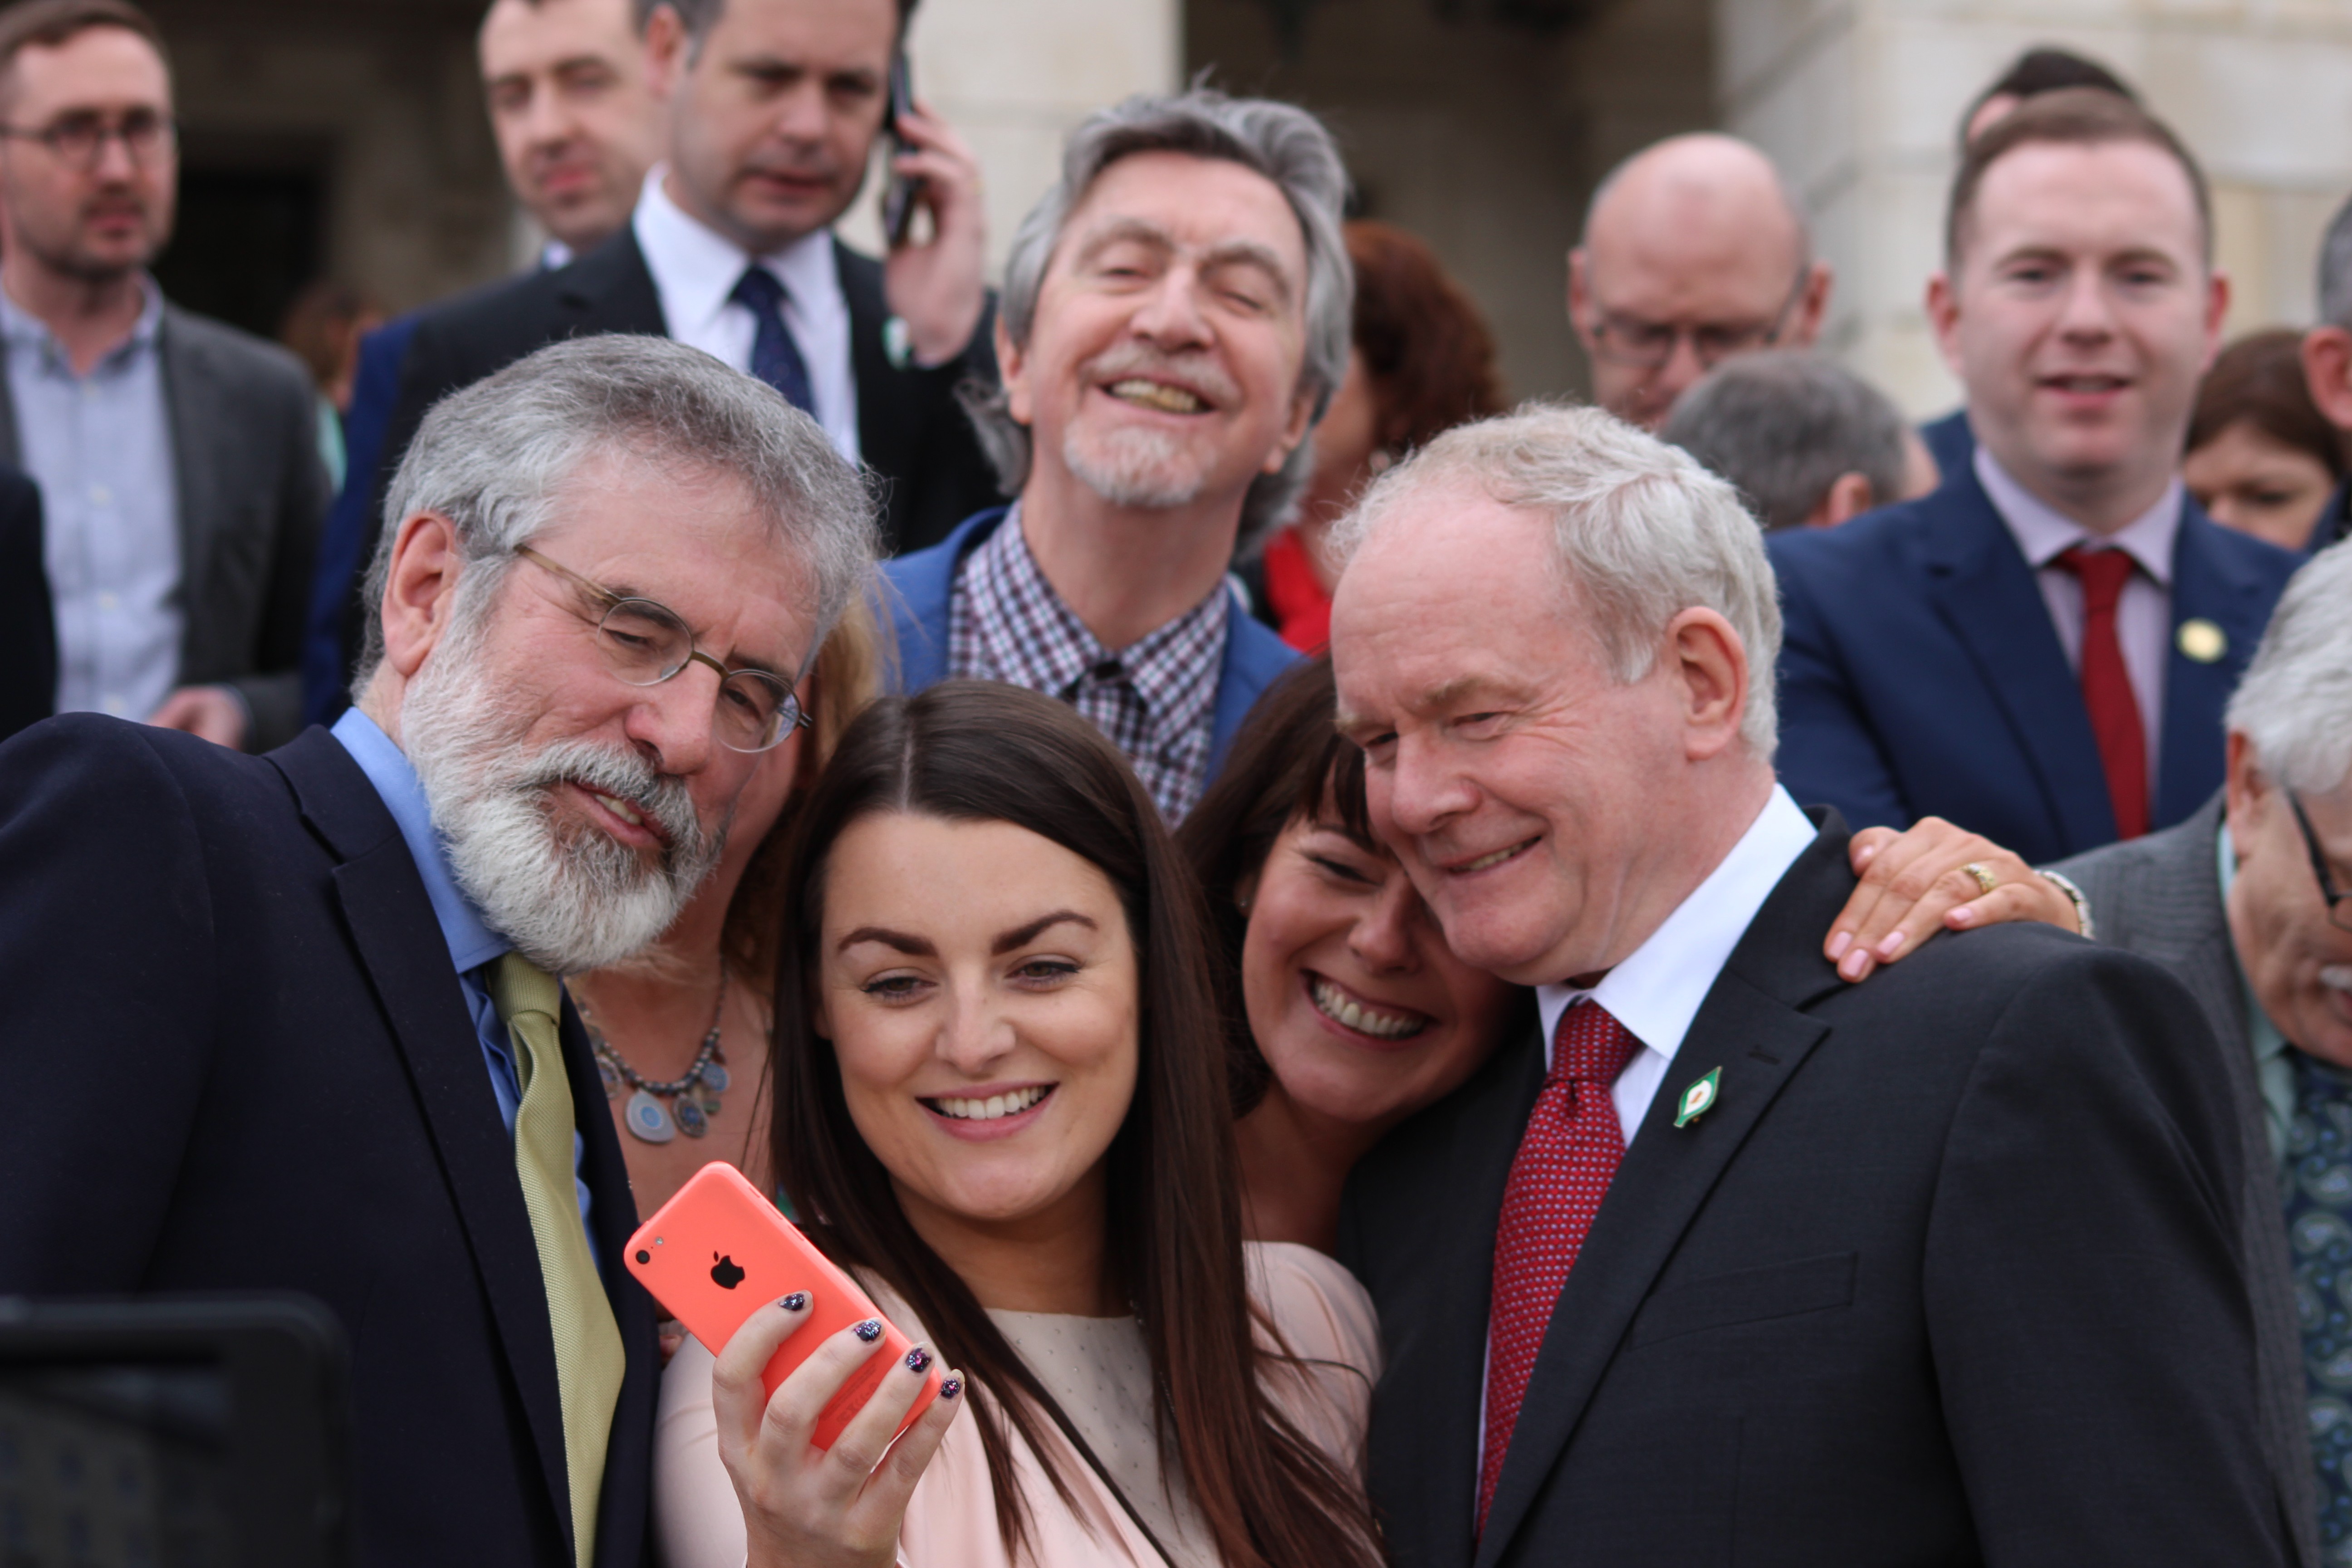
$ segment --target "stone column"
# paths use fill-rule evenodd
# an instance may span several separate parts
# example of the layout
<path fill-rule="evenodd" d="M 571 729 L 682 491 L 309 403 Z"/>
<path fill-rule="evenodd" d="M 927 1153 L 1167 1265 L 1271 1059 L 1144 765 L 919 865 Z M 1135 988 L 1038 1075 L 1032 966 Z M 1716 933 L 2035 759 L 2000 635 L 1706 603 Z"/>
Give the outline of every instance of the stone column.
<path fill-rule="evenodd" d="M 2125 78 L 2199 155 L 2216 188 L 2218 258 L 2236 285 L 2228 335 L 2271 324 L 2307 323 L 2314 310 L 2317 237 L 2352 186 L 2352 5 L 2337 0 L 1716 0 L 1717 81 L 1725 127 L 1762 145 L 1778 162 L 1812 216 L 1818 246 L 1839 271 L 1826 346 L 1923 417 L 1953 406 L 1959 393 L 1931 342 L 1923 308 L 1925 283 L 1940 260 L 1942 216 L 1959 117 L 1972 96 L 2026 47 L 2053 43 L 2102 61 Z"/>

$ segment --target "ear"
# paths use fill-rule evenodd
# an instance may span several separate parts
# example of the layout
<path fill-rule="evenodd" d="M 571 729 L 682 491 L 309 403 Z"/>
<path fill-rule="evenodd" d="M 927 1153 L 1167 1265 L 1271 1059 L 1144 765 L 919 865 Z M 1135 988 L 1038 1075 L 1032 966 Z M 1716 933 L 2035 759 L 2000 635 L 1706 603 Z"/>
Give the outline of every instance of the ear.
<path fill-rule="evenodd" d="M 1286 428 L 1276 446 L 1269 454 L 1262 467 L 1262 471 L 1269 474 L 1277 473 L 1313 427 L 1316 398 L 1302 384 L 1294 394 Z"/>
<path fill-rule="evenodd" d="M 2204 327 L 2207 342 L 2200 374 L 2210 369 L 2221 348 L 2224 323 L 2232 296 L 2232 283 L 2228 272 L 2215 269 L 2208 279 Z"/>
<path fill-rule="evenodd" d="M 666 100 L 674 95 L 686 67 L 687 37 L 683 23 L 674 5 L 666 3 L 655 5 L 646 24 L 643 37 L 649 82 L 656 96 Z"/>
<path fill-rule="evenodd" d="M 1875 505 L 1873 487 L 1869 479 L 1860 472 L 1849 471 L 1839 476 L 1805 520 L 1805 526 L 1819 528 L 1837 526 Z"/>
<path fill-rule="evenodd" d="M 1680 612 L 1666 627 L 1667 652 L 1675 662 L 1674 671 L 1683 705 L 1686 758 L 1696 763 L 1720 755 L 1738 742 L 1748 689 L 1748 657 L 1737 632 L 1721 614 L 1708 608 L 1694 607 Z"/>
<path fill-rule="evenodd" d="M 447 631 L 464 562 L 453 522 L 438 514 L 427 512 L 414 515 L 404 522 L 396 534 L 380 615 L 384 637 L 385 661 L 404 681 L 413 678 Z"/>
<path fill-rule="evenodd" d="M 2309 394 L 2326 419 L 2340 430 L 2352 429 L 2352 332 L 2339 325 L 2322 325 L 2306 333 L 2302 342 L 2301 356 Z"/>
<path fill-rule="evenodd" d="M 993 318 L 992 339 L 1002 384 L 1007 399 L 1007 409 L 1012 417 L 1024 426 L 1031 425 L 1034 418 L 1034 399 L 1026 377 L 1025 350 L 1013 344 L 1009 335 L 1002 310 Z"/>
<path fill-rule="evenodd" d="M 1957 289 L 1948 271 L 1939 269 L 1931 275 L 1927 287 L 1925 304 L 1928 321 L 1941 355 L 1948 368 L 1966 384 L 1961 371 L 1958 334 L 1961 310 Z"/>
<path fill-rule="evenodd" d="M 2278 792 L 2262 773 L 2258 758 L 2245 734 L 2232 731 L 2225 738 L 2225 818 L 2231 833 L 2232 852 L 2241 863 L 2267 824 L 2270 813 L 2277 808 Z"/>
<path fill-rule="evenodd" d="M 1568 258 L 1567 309 L 1570 324 L 1577 337 L 1589 353 L 1592 345 L 1591 324 L 1592 304 L 1590 289 L 1588 252 L 1580 246 L 1570 249 Z"/>
<path fill-rule="evenodd" d="M 1787 334 L 1788 346 L 1809 349 L 1816 342 L 1826 319 L 1826 310 L 1833 285 L 1833 270 L 1827 261 L 1816 260 L 1811 265 Z"/>

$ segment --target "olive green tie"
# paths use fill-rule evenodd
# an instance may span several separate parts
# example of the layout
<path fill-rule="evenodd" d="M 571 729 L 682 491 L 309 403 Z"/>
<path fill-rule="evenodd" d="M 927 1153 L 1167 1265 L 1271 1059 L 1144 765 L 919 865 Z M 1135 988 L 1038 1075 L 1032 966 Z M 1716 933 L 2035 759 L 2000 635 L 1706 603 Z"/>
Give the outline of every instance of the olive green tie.
<path fill-rule="evenodd" d="M 508 1026 L 520 1096 L 514 1125 L 515 1158 L 542 1274 L 555 1352 L 577 1564 L 587 1568 L 593 1557 L 598 1501 L 612 1421 L 625 1368 L 625 1348 L 588 1245 L 576 1196 L 573 1157 L 574 1110 L 560 1044 L 561 990 L 557 980 L 522 956 L 509 952 L 491 970 L 492 1000 Z"/>

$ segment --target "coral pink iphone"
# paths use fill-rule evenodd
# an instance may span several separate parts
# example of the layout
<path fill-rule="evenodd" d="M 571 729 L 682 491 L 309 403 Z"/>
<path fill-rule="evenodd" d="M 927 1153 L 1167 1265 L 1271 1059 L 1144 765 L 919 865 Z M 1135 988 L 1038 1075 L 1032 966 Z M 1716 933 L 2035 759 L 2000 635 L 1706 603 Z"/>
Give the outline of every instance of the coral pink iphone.
<path fill-rule="evenodd" d="M 826 1338 L 862 1321 L 881 1317 L 867 1296 L 731 1165 L 715 1161 L 704 1166 L 633 1236 L 626 1253 L 628 1268 L 697 1339 L 717 1354 L 752 1312 L 797 1289 L 811 1294 L 809 1320 L 782 1345 L 762 1372 L 763 1384 L 770 1395 Z M 826 1449 L 912 1346 L 901 1331 L 883 1319 L 883 1334 L 871 1354 L 820 1414 L 812 1440 Z M 941 1373 L 935 1363 L 899 1430 L 903 1432 L 935 1398 Z"/>

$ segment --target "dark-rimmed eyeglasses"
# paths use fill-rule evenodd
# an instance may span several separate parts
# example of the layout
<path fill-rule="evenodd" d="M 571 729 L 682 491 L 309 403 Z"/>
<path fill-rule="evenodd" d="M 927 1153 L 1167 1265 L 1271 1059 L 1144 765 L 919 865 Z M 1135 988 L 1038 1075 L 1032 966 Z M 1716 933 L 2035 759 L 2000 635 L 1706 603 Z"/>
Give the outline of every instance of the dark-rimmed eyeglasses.
<path fill-rule="evenodd" d="M 693 635 L 680 616 L 655 601 L 615 594 L 572 572 L 527 546 L 517 546 L 514 552 L 570 584 L 586 598 L 589 607 L 575 606 L 576 613 L 594 626 L 596 643 L 609 669 L 625 684 L 647 688 L 668 680 L 694 663 L 706 665 L 720 676 L 713 714 L 712 737 L 730 749 L 752 754 L 772 749 L 796 728 L 811 723 L 788 683 L 772 672 L 756 669 L 730 669 L 693 646 Z"/>
<path fill-rule="evenodd" d="M 2294 792 L 2290 790 L 2284 792 L 2305 842 L 2320 891 L 2326 905 L 2329 922 L 2340 930 L 2352 931 L 2352 891 L 2338 889 L 2323 847 L 2303 805 Z"/>
<path fill-rule="evenodd" d="M 1787 296 L 1769 321 L 1739 325 L 1704 323 L 1694 326 L 1652 321 L 1604 309 L 1599 312 L 1591 329 L 1595 353 L 1615 363 L 1653 372 L 1664 367 L 1685 339 L 1702 369 L 1711 369 L 1726 358 L 1777 345 L 1812 275 L 1810 263 L 1801 268 Z"/>
<path fill-rule="evenodd" d="M 60 163 L 86 172 L 97 168 L 108 142 L 120 140 L 133 165 L 150 168 L 177 150 L 178 126 L 174 118 L 151 110 L 133 110 L 114 120 L 95 112 L 70 112 L 42 128 L 0 126 L 0 136 L 38 142 Z"/>

